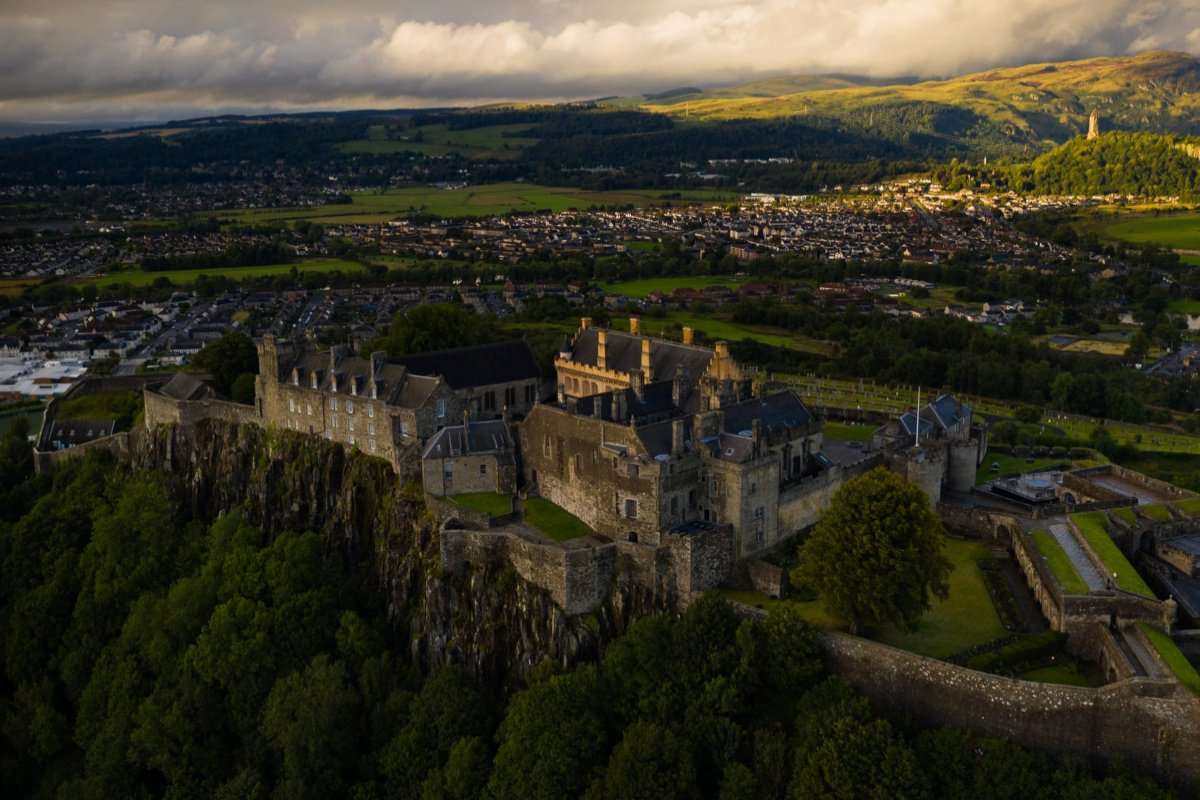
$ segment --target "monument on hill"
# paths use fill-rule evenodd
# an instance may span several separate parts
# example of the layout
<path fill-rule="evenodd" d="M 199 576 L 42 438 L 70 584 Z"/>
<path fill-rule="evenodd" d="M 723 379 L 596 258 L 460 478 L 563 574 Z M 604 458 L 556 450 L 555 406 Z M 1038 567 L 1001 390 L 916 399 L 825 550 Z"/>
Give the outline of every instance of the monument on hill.
<path fill-rule="evenodd" d="M 1098 110 L 1093 110 L 1090 115 L 1089 120 L 1089 127 L 1087 137 L 1088 140 L 1092 140 L 1098 138 L 1100 134 L 1100 122 Z"/>

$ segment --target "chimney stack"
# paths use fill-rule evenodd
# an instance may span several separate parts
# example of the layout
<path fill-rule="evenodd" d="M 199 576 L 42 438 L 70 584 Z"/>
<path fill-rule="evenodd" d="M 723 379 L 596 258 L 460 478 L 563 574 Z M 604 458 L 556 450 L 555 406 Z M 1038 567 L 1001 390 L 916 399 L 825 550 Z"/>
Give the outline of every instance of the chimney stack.
<path fill-rule="evenodd" d="M 684 440 L 685 436 L 684 429 L 684 420 L 681 418 L 672 419 L 672 455 L 678 456 L 684 453 Z"/>
<path fill-rule="evenodd" d="M 591 328 L 592 322 L 592 317 L 582 317 L 580 321 L 580 326 L 581 330 L 587 330 Z"/>
<path fill-rule="evenodd" d="M 725 360 L 730 357 L 728 341 L 718 341 L 715 345 L 715 349 L 716 357 L 721 360 Z"/>
<path fill-rule="evenodd" d="M 644 401 L 644 378 L 643 373 L 639 370 L 635 370 L 630 373 L 630 384 L 634 394 L 639 402 Z"/>
<path fill-rule="evenodd" d="M 641 358 L 641 367 L 645 380 L 652 381 L 653 379 L 651 364 L 651 341 L 647 338 L 642 339 Z"/>
<path fill-rule="evenodd" d="M 597 355 L 597 367 L 600 369 L 607 369 L 607 331 L 603 329 L 598 330 Z"/>
<path fill-rule="evenodd" d="M 684 326 L 682 330 L 682 343 L 685 345 L 692 345 L 694 340 L 694 331 L 692 327 L 688 326 Z"/>
<path fill-rule="evenodd" d="M 636 336 L 640 335 L 640 321 L 638 317 L 631 317 L 629 319 L 629 326 L 630 334 Z"/>

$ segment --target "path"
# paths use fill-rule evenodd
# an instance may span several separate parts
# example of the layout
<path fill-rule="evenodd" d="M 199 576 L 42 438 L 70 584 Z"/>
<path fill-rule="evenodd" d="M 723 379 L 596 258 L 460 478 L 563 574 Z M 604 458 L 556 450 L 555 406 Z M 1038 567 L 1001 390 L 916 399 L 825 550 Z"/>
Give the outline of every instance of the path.
<path fill-rule="evenodd" d="M 1051 535 L 1056 539 L 1071 561 L 1077 572 L 1092 591 L 1104 590 L 1107 582 L 1095 567 L 1073 534 L 1065 524 L 1052 524 L 1049 528 Z"/>

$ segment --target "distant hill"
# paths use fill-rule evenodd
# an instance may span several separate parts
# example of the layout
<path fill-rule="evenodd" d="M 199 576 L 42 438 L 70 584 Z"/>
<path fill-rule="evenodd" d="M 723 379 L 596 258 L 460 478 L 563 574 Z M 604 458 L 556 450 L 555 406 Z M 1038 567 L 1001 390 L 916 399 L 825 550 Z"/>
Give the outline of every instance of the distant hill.
<path fill-rule="evenodd" d="M 1200 196 L 1200 158 L 1196 157 L 1196 142 L 1186 142 L 1168 135 L 1144 133 L 1110 133 L 1091 140 L 1079 137 L 1037 158 L 1031 165 L 1033 188 L 1040 193 L 1085 195 L 1118 193 L 1148 196 L 1177 196 L 1189 198 Z"/>
<path fill-rule="evenodd" d="M 666 99 L 643 99 L 642 109 L 698 120 L 769 119 L 786 117 L 831 120 L 863 133 L 897 141 L 919 137 L 957 142 L 988 153 L 1035 154 L 1087 131 L 1088 114 L 1098 109 L 1104 129 L 1200 135 L 1200 61 L 1184 53 L 1154 52 L 1128 57 L 1100 58 L 990 70 L 946 80 L 873 85 L 866 79 L 843 76 L 794 77 L 755 82 L 731 89 L 717 89 Z"/>

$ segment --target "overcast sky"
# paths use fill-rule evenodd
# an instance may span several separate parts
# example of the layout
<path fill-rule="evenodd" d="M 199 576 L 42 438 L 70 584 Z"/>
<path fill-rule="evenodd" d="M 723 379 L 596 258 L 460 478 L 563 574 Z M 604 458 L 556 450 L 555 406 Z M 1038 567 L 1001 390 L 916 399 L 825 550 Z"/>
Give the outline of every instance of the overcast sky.
<path fill-rule="evenodd" d="M 1166 49 L 1200 53 L 1200 0 L 673 0 L 390 0 L 0 0 L 0 119 L 153 118 L 227 110 L 378 107 L 483 102 L 506 99 L 556 99 L 654 91 L 681 85 L 715 85 L 780 74 L 825 72 L 936 77 L 974 69 L 1032 61 Z"/>

